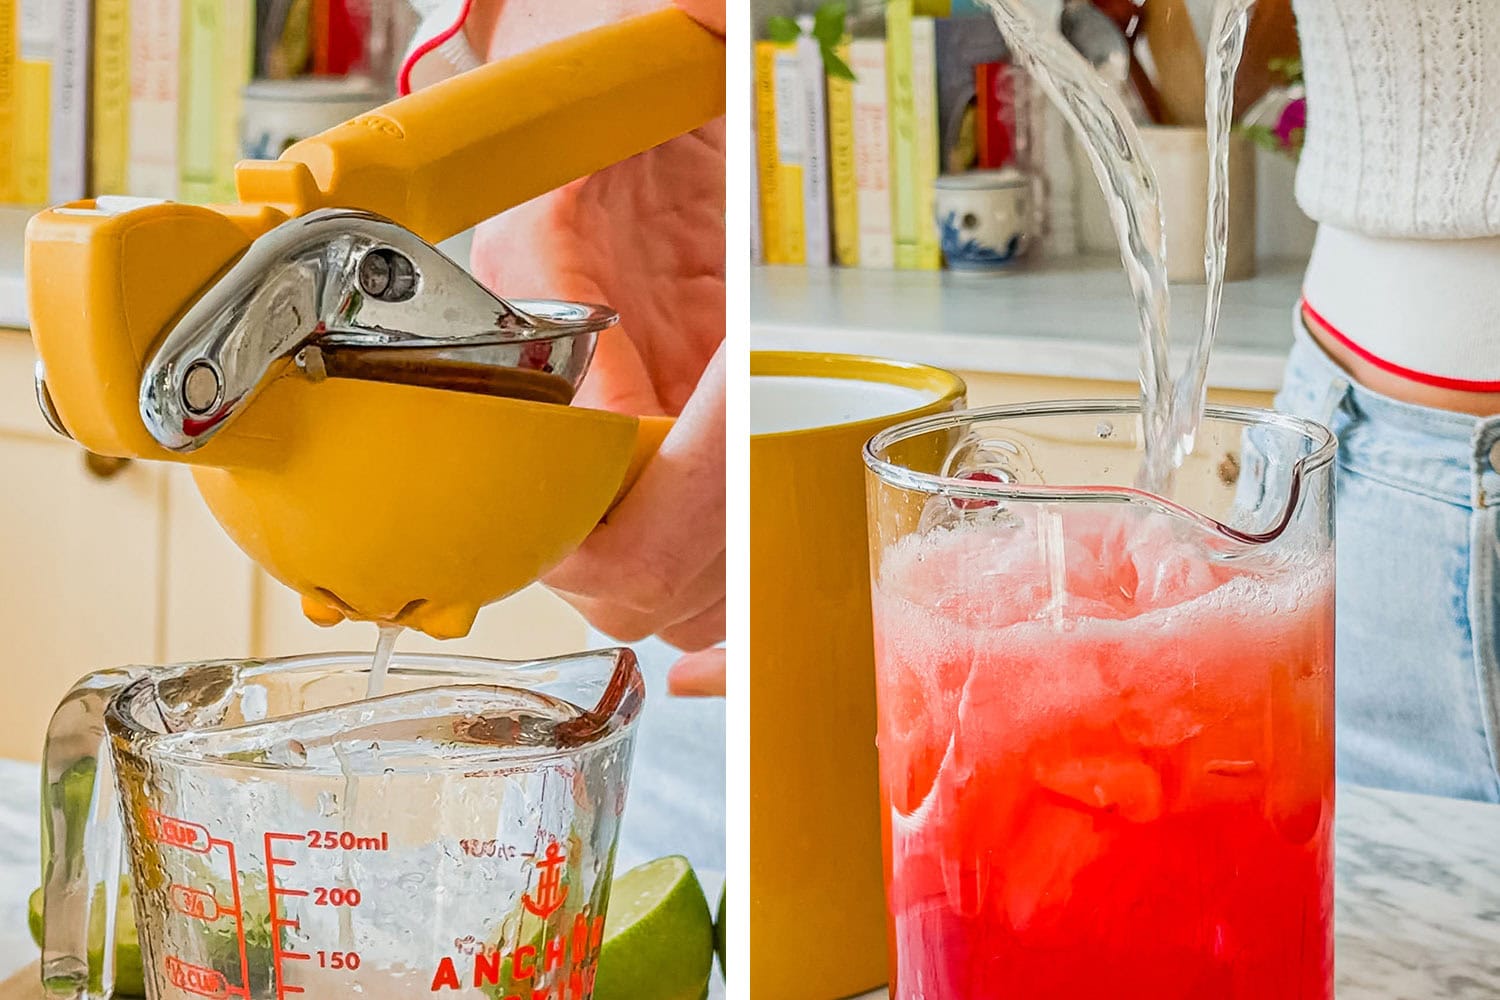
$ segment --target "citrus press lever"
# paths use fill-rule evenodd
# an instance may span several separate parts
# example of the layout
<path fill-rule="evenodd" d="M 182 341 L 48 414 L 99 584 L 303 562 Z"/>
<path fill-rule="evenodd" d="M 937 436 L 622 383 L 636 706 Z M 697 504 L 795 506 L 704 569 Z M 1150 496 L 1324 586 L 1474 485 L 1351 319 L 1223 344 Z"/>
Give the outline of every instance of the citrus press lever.
<path fill-rule="evenodd" d="M 27 223 L 26 268 L 39 404 L 50 423 L 96 455 L 187 464 L 210 512 L 250 559 L 300 595 L 307 616 L 326 625 L 346 618 L 404 625 L 443 639 L 467 634 L 479 609 L 530 584 L 574 550 L 627 491 L 669 430 L 669 418 L 611 413 L 573 404 L 599 334 L 616 321 L 606 306 L 499 298 L 434 245 L 526 201 L 705 125 L 724 113 L 724 42 L 679 10 L 663 9 L 596 28 L 450 78 L 289 147 L 277 161 L 245 161 L 236 166 L 237 203 L 203 206 L 104 196 L 47 209 Z"/>
<path fill-rule="evenodd" d="M 194 451 L 245 409 L 263 383 L 290 362 L 307 378 L 367 378 L 463 389 L 544 402 L 569 403 L 589 364 L 597 334 L 617 322 L 617 314 L 605 306 L 545 300 L 508 301 L 490 292 L 457 263 L 407 229 L 369 212 L 326 208 L 285 222 L 261 237 L 186 311 L 145 365 L 140 388 L 140 414 L 148 430 L 161 445 L 176 452 Z"/>

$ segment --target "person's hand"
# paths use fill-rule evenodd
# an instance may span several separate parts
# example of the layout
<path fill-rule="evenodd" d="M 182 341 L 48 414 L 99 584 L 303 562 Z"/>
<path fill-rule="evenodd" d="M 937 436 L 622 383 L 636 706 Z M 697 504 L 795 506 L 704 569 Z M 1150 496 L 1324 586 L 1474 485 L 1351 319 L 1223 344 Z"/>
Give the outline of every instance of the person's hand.
<path fill-rule="evenodd" d="M 668 677 L 669 692 L 677 696 L 722 697 L 726 695 L 726 652 L 721 646 L 682 656 L 670 669 Z"/>
<path fill-rule="evenodd" d="M 600 630 L 624 642 L 656 634 L 690 654 L 672 669 L 671 687 L 686 694 L 723 692 L 723 652 L 707 649 L 724 639 L 724 454 L 725 212 L 724 121 L 720 120 L 512 209 L 477 228 L 472 259 L 475 276 L 502 296 L 555 298 L 608 304 L 622 315 L 618 327 L 599 336 L 592 364 L 573 404 L 637 415 L 678 415 L 678 423 L 628 494 L 580 549 L 543 579 Z M 503 3 L 476 3 L 469 26 L 486 42 L 475 46 L 490 59 L 504 58 L 568 34 L 662 7 L 665 0 L 507 0 Z M 710 30 L 723 32 L 725 0 L 680 0 L 680 7 Z"/>
<path fill-rule="evenodd" d="M 632 489 L 575 553 L 543 578 L 544 583 L 578 609 L 593 626 L 620 641 L 632 642 L 654 634 L 688 653 L 704 651 L 725 638 L 725 357 L 721 344 L 673 428 Z M 711 650 L 706 655 L 685 657 L 673 670 L 673 689 L 682 693 L 723 693 L 723 650 Z M 717 662 L 717 692 L 712 672 Z"/>

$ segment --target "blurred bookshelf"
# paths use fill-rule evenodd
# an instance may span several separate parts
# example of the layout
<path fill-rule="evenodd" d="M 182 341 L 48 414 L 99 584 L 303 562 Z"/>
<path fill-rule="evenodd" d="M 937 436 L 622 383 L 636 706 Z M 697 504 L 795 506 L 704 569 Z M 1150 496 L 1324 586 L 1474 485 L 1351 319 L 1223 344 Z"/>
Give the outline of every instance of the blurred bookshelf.
<path fill-rule="evenodd" d="M 25 326 L 22 250 L 25 221 L 41 207 L 106 195 L 125 195 L 192 203 L 226 202 L 235 199 L 233 166 L 241 158 L 275 158 L 285 146 L 393 98 L 398 63 L 418 22 L 406 0 L 0 0 L 0 327 Z"/>
<path fill-rule="evenodd" d="M 1115 245 L 1107 208 L 1087 159 L 978 0 L 752 0 L 752 149 L 755 157 L 750 260 L 758 265 L 930 271 L 1068 269 L 1076 258 L 1111 252 Z M 1178 64 L 1194 59 L 1194 31 L 1166 46 L 1144 32 L 1138 7 L 1094 1 L 1095 13 L 1108 9 L 1132 60 L 1129 80 L 1111 83 L 1144 132 L 1202 135 L 1202 117 L 1184 97 L 1183 75 L 1167 73 L 1156 57 L 1176 53 Z M 1235 229 L 1261 257 L 1306 257 L 1315 229 L 1294 203 L 1294 155 L 1245 143 L 1251 181 L 1230 193 L 1255 230 Z M 1248 111 L 1286 90 L 1260 72 L 1244 74 L 1236 93 L 1238 124 L 1250 135 Z M 1030 0 L 1034 11 L 1067 33 L 1069 21 L 1062 0 Z M 1188 0 L 1200 50 L 1212 0 Z M 1275 38 L 1277 60 L 1297 51 L 1295 35 Z"/>

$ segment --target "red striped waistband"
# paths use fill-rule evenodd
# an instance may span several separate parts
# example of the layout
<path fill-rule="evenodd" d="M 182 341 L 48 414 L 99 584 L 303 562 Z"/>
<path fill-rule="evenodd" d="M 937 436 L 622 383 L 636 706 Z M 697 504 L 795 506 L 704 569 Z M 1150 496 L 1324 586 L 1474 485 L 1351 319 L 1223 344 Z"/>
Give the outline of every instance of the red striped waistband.
<path fill-rule="evenodd" d="M 1303 310 L 1318 323 L 1324 332 L 1363 360 L 1386 372 L 1420 384 L 1456 391 L 1484 393 L 1500 393 L 1500 380 L 1466 380 L 1427 373 L 1408 368 L 1382 358 L 1365 349 L 1327 321 L 1319 312 L 1310 305 L 1304 294 L 1300 303 Z"/>

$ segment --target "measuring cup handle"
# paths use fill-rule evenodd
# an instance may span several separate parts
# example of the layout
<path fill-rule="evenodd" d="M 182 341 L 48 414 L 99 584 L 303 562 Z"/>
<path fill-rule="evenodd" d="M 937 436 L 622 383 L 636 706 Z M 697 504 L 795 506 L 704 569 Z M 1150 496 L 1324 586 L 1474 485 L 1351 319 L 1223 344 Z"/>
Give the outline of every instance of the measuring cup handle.
<path fill-rule="evenodd" d="M 48 996 L 109 998 L 114 984 L 114 932 L 119 893 L 123 844 L 119 808 L 104 719 L 105 709 L 116 694 L 147 672 L 141 667 L 98 672 L 79 680 L 56 709 L 48 727 L 43 757 L 42 860 L 43 916 L 42 980 Z M 95 981 L 89 966 L 91 953 L 102 956 Z"/>
<path fill-rule="evenodd" d="M 618 504 L 634 485 L 647 465 L 655 456 L 676 422 L 674 418 L 663 416 L 643 416 L 639 419 L 635 449 L 611 508 Z"/>

